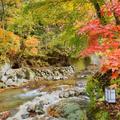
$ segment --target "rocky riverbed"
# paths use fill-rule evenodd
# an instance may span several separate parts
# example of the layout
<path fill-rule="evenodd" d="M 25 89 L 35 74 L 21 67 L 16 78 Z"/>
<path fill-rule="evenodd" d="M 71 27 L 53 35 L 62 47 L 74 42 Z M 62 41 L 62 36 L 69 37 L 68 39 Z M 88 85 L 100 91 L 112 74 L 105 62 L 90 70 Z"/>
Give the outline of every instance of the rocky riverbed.
<path fill-rule="evenodd" d="M 34 98 L 32 101 L 28 101 L 28 102 L 20 106 L 17 113 L 12 117 L 10 117 L 6 120 L 25 120 L 55 120 L 53 119 L 60 120 L 60 119 L 67 120 L 79 120 L 80 118 L 75 117 L 73 112 L 74 112 L 78 111 L 77 115 L 79 115 L 80 112 L 85 112 L 85 108 L 88 102 L 89 98 L 86 96 L 82 94 L 84 94 L 84 90 L 77 87 L 75 87 L 70 89 L 64 90 L 58 90 L 51 93 L 41 92 L 41 96 L 39 97 Z M 65 108 L 63 109 L 59 107 L 62 107 L 61 103 L 66 105 L 66 107 L 70 107 L 71 102 L 74 106 L 75 105 L 73 109 L 71 105 L 71 111 L 69 111 L 69 108 L 64 111 Z M 73 119 L 69 117 L 71 112 L 73 115 Z M 62 113 L 64 112 L 68 112 L 68 116 L 67 113 Z M 55 106 L 59 106 L 57 107 L 55 109 Z"/>
<path fill-rule="evenodd" d="M 39 80 L 46 81 L 44 84 L 39 86 L 38 89 L 31 90 L 27 90 L 26 92 L 19 93 L 15 95 L 13 95 L 13 99 L 15 97 L 18 99 L 23 99 L 23 100 L 27 98 L 27 102 L 25 101 L 19 106 L 14 107 L 10 110 L 9 108 L 9 114 L 5 119 L 8 120 L 84 120 L 82 119 L 87 120 L 86 108 L 89 101 L 85 88 L 87 83 L 87 77 L 95 73 L 96 69 L 94 66 L 90 66 L 86 69 L 76 73 L 74 70 L 74 68 L 70 66 L 66 67 L 56 67 L 52 68 L 52 67 L 48 68 L 36 69 L 31 68 L 31 69 L 26 68 L 12 69 L 7 63 L 1 70 L 1 79 L 2 77 L 1 83 L 5 83 L 5 87 L 12 86 L 18 86 L 24 83 L 28 82 L 32 84 L 34 84 L 35 83 L 30 81 L 30 80 L 42 82 Z M 50 85 L 57 86 L 55 90 L 53 87 L 50 91 L 48 87 L 49 86 L 44 86 L 49 84 L 51 81 Z M 75 82 L 72 82 L 72 85 L 68 79 L 72 76 L 74 76 Z M 7 84 L 7 82 L 11 78 L 7 77 L 9 76 L 12 75 L 11 80 L 12 78 L 12 84 Z M 0 116 L 1 120 L 4 120 L 4 114 L 1 113 Z M 20 80 L 24 80 L 25 81 L 20 81 Z M 27 89 L 29 88 L 25 88 L 23 89 Z M 64 83 L 66 82 L 67 84 Z"/>

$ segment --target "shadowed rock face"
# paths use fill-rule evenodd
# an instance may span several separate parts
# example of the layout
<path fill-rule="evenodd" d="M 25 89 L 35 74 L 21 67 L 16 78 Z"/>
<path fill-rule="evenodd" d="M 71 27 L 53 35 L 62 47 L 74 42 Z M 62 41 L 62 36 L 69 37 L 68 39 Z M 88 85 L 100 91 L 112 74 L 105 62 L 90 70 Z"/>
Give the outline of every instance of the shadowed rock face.
<path fill-rule="evenodd" d="M 7 86 L 5 87 L 12 86 L 18 86 L 23 83 L 27 82 L 27 80 L 32 80 L 33 79 L 35 75 L 33 71 L 28 68 L 26 68 L 12 69 L 11 67 L 7 67 L 7 68 L 6 70 L 6 65 L 5 65 L 1 68 L 0 72 L 1 78 L 1 82 L 2 82 Z"/>
<path fill-rule="evenodd" d="M 69 51 L 68 50 L 64 50 L 66 49 L 61 47 L 63 46 L 59 47 L 61 46 L 56 46 L 53 48 L 48 48 L 48 50 L 46 51 L 48 51 L 47 55 L 47 59 L 45 60 L 50 64 L 48 65 L 57 66 L 70 66 L 71 64 L 70 58 L 68 57 L 69 53 Z"/>

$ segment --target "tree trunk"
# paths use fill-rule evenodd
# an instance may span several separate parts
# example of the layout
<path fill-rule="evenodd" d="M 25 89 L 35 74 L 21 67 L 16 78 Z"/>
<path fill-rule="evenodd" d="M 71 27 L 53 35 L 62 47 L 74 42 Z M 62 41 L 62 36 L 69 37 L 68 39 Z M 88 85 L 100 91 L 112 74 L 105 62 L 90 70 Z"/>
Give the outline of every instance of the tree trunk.
<path fill-rule="evenodd" d="M 1 0 L 2 10 L 2 14 L 1 19 L 3 31 L 5 28 L 5 9 L 4 4 L 4 0 Z M 3 38 L 5 38 L 5 32 L 3 35 Z"/>
<path fill-rule="evenodd" d="M 114 14 L 116 25 L 120 25 L 120 18 L 119 17 L 115 15 L 115 12 Z"/>
<path fill-rule="evenodd" d="M 2 12 L 1 21 L 4 21 L 5 10 L 4 7 L 4 2 L 5 1 L 1 0 Z"/>
<path fill-rule="evenodd" d="M 96 11 L 96 13 L 102 24 L 106 24 L 107 22 L 105 19 L 105 17 L 101 15 L 100 6 L 97 0 L 90 0 L 94 6 L 94 7 Z M 104 1 L 103 0 L 103 2 L 104 2 Z"/>

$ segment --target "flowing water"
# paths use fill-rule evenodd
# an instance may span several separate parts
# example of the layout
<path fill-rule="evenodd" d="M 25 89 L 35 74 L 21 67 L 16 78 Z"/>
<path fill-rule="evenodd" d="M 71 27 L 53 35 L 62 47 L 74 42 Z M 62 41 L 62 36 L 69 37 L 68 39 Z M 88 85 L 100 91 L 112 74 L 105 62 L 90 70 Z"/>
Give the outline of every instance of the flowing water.
<path fill-rule="evenodd" d="M 27 101 L 32 99 L 37 96 L 40 96 L 40 93 L 38 89 L 34 90 L 29 90 L 25 88 L 19 88 L 13 89 L 15 88 L 11 89 L 13 88 L 9 89 L 8 89 L 3 92 L 0 93 L 0 112 L 7 111 L 5 110 L 10 110 L 15 108 Z"/>

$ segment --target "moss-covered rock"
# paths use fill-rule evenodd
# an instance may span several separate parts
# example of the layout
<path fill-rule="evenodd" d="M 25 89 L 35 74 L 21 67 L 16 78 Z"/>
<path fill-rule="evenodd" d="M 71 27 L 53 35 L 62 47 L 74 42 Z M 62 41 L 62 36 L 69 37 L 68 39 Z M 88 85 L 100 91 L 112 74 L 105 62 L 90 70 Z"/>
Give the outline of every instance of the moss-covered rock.
<path fill-rule="evenodd" d="M 79 101 L 78 99 L 78 101 L 74 99 L 75 100 L 70 99 L 70 100 L 61 101 L 60 103 L 54 106 L 50 109 L 49 108 L 49 113 L 60 120 L 87 120 L 87 116 L 86 112 L 85 108 L 86 110 L 86 105 L 84 101 Z M 53 111 L 50 111 L 51 110 Z M 58 116 L 55 116 L 56 115 Z"/>
<path fill-rule="evenodd" d="M 65 103 L 63 107 L 63 118 L 66 118 L 68 120 L 87 120 L 86 114 L 85 110 L 81 109 L 80 105 L 77 103 Z"/>

